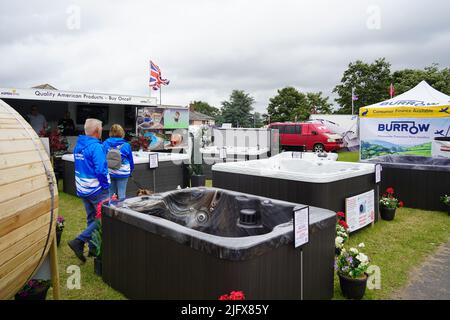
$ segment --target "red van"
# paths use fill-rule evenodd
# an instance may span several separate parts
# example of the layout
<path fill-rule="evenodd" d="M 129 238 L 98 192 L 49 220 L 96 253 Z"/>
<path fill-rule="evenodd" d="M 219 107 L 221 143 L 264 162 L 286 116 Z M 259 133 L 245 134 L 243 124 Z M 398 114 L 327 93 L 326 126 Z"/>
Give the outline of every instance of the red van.
<path fill-rule="evenodd" d="M 279 130 L 280 140 L 280 144 L 284 149 L 296 147 L 296 149 L 311 150 L 315 152 L 320 152 L 327 151 L 327 152 L 339 150 L 342 146 L 342 136 L 332 132 L 325 126 L 319 123 L 304 123 L 282 122 L 272 123 L 268 127 L 270 128 Z"/>

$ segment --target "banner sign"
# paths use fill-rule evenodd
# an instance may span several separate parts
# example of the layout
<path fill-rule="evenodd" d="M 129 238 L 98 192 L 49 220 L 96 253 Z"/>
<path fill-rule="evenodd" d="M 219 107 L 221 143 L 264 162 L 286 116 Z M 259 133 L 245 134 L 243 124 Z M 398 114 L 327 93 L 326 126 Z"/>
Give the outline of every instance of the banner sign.
<path fill-rule="evenodd" d="M 450 116 L 445 117 L 439 117 L 433 118 L 429 117 L 405 118 L 372 118 L 360 117 L 361 160 L 383 155 L 414 155 L 430 157 L 450 157 Z"/>
<path fill-rule="evenodd" d="M 56 90 L 38 89 L 24 89 L 0 88 L 0 98 L 11 99 L 39 100 L 50 101 L 74 102 L 91 103 L 111 104 L 134 105 L 156 105 L 156 98 L 152 97 L 145 97 L 126 95 L 106 94 L 87 92 L 76 92 Z"/>
<path fill-rule="evenodd" d="M 346 198 L 345 202 L 346 210 L 346 221 L 349 227 L 349 231 L 352 232 L 361 228 L 373 222 L 375 215 L 374 198 L 375 192 L 372 190 L 352 197 Z"/>
<path fill-rule="evenodd" d="M 389 106 L 379 108 L 371 107 L 372 108 L 364 107 L 360 108 L 360 116 L 367 118 L 394 118 L 398 117 L 409 118 L 427 118 L 450 117 L 450 105 L 446 106 L 432 106 L 439 103 L 426 103 L 422 101 L 411 100 L 409 106 L 407 101 L 402 101 L 384 102 L 379 104 L 380 106 L 387 105 Z M 393 105 L 397 105 L 397 107 L 390 107 Z"/>
<path fill-rule="evenodd" d="M 294 208 L 294 216 L 293 220 L 294 232 L 294 243 L 295 249 L 309 242 L 309 206 L 305 207 L 298 207 Z"/>
<path fill-rule="evenodd" d="M 149 107 L 142 107 L 137 109 L 137 126 L 141 129 L 187 129 L 189 126 L 189 110 L 186 108 L 171 108 Z"/>

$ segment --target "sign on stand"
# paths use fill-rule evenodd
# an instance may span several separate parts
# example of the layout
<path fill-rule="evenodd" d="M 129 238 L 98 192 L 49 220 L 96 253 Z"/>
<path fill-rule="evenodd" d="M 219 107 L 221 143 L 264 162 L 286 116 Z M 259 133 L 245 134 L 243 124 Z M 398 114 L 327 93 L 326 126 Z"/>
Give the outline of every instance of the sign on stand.
<path fill-rule="evenodd" d="M 298 207 L 294 208 L 294 216 L 293 220 L 294 232 L 294 243 L 295 249 L 309 242 L 309 206 L 305 207 Z"/>
<path fill-rule="evenodd" d="M 219 158 L 222 159 L 226 159 L 227 155 L 226 147 L 223 147 L 219 149 Z"/>
<path fill-rule="evenodd" d="M 369 191 L 352 197 L 346 198 L 345 202 L 346 208 L 346 221 L 349 227 L 350 232 L 363 228 L 365 226 L 374 222 L 375 210 L 374 202 L 375 194 L 374 189 Z"/>
<path fill-rule="evenodd" d="M 159 162 L 158 153 L 150 153 L 149 156 L 149 165 L 150 169 L 153 169 L 158 168 L 159 164 Z"/>
<path fill-rule="evenodd" d="M 375 183 L 377 183 L 381 182 L 381 174 L 382 168 L 381 164 L 376 164 L 375 167 Z"/>

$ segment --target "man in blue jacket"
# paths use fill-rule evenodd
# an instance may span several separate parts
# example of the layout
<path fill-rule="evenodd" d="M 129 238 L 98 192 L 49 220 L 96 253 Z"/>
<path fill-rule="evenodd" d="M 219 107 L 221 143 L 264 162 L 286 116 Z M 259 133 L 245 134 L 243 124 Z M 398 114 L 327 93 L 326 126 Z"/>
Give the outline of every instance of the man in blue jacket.
<path fill-rule="evenodd" d="M 106 158 L 101 141 L 102 131 L 102 122 L 96 119 L 87 119 L 84 126 L 85 135 L 80 135 L 74 149 L 75 171 L 75 177 L 77 194 L 82 200 L 86 209 L 87 219 L 87 228 L 74 239 L 68 242 L 69 247 L 73 250 L 76 255 L 82 262 L 86 261 L 84 254 L 84 246 L 87 241 L 89 248 L 89 256 L 95 256 L 95 248 L 90 242 L 92 233 L 96 228 L 95 217 L 98 203 L 108 198 L 109 192 L 110 178 Z"/>

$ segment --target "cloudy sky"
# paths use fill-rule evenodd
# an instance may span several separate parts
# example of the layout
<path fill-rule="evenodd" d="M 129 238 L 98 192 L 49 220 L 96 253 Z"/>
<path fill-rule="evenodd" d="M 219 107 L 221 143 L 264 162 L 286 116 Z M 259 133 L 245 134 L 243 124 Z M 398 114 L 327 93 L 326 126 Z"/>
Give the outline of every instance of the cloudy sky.
<path fill-rule="evenodd" d="M 448 21 L 450 6 L 448 0 L 419 1 L 333 0 L 298 1 L 276 0 L 203 0 L 129 1 L 108 0 L 84 1 L 12 1 L 0 0 L 0 87 L 24 88 L 43 83 L 49 83 L 62 90 L 143 95 L 148 95 L 148 59 L 153 59 L 162 69 L 164 77 L 171 80 L 170 86 L 163 88 L 163 103 L 185 105 L 194 100 L 204 100 L 218 107 L 234 88 L 245 90 L 255 98 L 257 111 L 264 111 L 271 96 L 275 95 L 277 89 L 290 85 L 304 91 L 322 91 L 328 96 L 340 79 L 349 62 L 359 59 L 371 61 L 384 55 L 392 64 L 392 68 L 422 68 L 434 62 L 450 66 L 450 25 Z"/>

